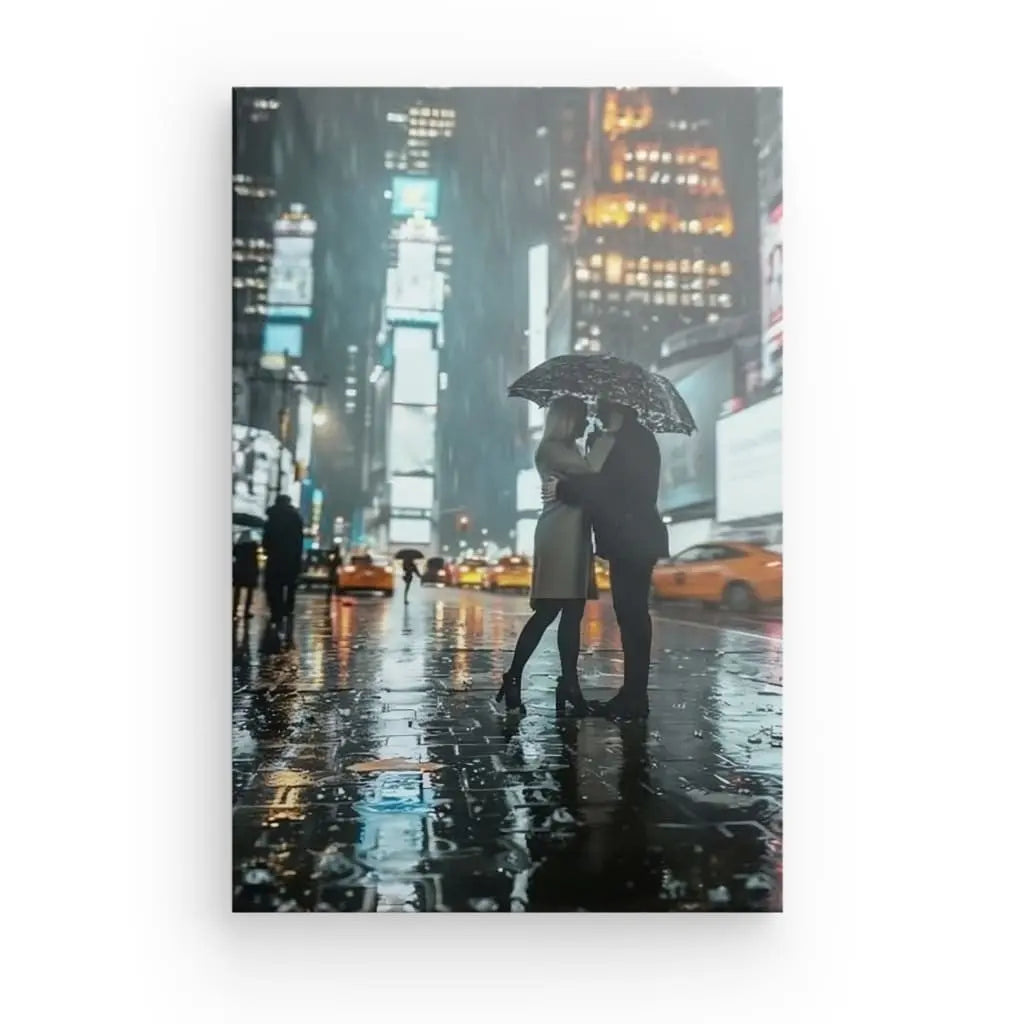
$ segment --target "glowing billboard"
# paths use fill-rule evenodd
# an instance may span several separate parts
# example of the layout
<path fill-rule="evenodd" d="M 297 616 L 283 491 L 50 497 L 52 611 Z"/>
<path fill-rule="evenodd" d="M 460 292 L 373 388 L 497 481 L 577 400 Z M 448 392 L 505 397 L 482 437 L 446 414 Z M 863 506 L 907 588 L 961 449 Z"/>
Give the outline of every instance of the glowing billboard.
<path fill-rule="evenodd" d="M 432 524 L 430 519 L 424 518 L 416 518 L 392 517 L 389 526 L 389 539 L 391 544 L 406 544 L 429 545 L 432 539 Z"/>
<path fill-rule="evenodd" d="M 433 331 L 428 327 L 402 326 L 394 329 L 392 341 L 394 357 L 394 386 L 392 401 L 397 404 L 433 406 L 437 404 L 438 382 L 438 354 L 434 346 Z"/>
<path fill-rule="evenodd" d="M 516 553 L 530 557 L 534 556 L 534 539 L 537 523 L 535 518 L 517 520 L 516 528 Z"/>
<path fill-rule="evenodd" d="M 390 479 L 391 491 L 390 502 L 393 514 L 401 514 L 401 510 L 432 510 L 434 501 L 434 478 L 430 476 L 397 476 Z"/>
<path fill-rule="evenodd" d="M 659 435 L 658 441 L 662 457 L 659 503 L 663 510 L 668 511 L 712 501 L 715 497 L 716 450 L 714 424 L 724 403 L 732 397 L 733 370 L 731 353 L 727 352 L 707 360 L 683 378 L 673 378 L 671 370 L 666 371 L 693 414 L 699 429 L 694 435 L 671 434 Z"/>
<path fill-rule="evenodd" d="M 539 512 L 543 507 L 541 492 L 541 478 L 537 470 L 532 468 L 527 470 L 521 470 L 517 473 L 516 488 L 517 499 L 516 504 L 517 512 Z"/>
<path fill-rule="evenodd" d="M 295 452 L 296 461 L 302 472 L 300 481 L 308 469 L 312 453 L 314 404 L 308 396 L 301 395 L 298 402 L 298 410 Z"/>
<path fill-rule="evenodd" d="M 283 449 L 275 436 L 270 431 L 253 429 L 243 425 L 232 424 L 232 453 L 233 459 L 232 482 L 232 513 L 247 513 L 261 517 L 265 516 L 267 508 L 279 493 L 290 493 L 293 471 L 292 455 L 287 448 Z"/>
<path fill-rule="evenodd" d="M 298 319 L 308 319 L 311 315 L 313 291 L 313 236 L 289 235 L 275 236 L 273 255 L 267 294 L 268 316 Z"/>
<path fill-rule="evenodd" d="M 266 369 L 284 369 L 287 357 L 300 360 L 302 353 L 302 325 L 294 323 L 277 323 L 268 321 L 264 326 L 261 365 Z"/>
<path fill-rule="evenodd" d="M 782 514 L 782 395 L 765 400 L 737 413 L 719 420 L 716 426 L 717 438 L 717 471 L 716 475 L 717 519 L 723 523 Z"/>
<path fill-rule="evenodd" d="M 425 473 L 433 475 L 435 463 L 436 407 L 392 405 L 391 410 L 388 468 L 392 475 Z"/>
<path fill-rule="evenodd" d="M 438 203 L 439 185 L 437 179 L 421 177 L 395 176 L 392 185 L 392 215 L 398 217 L 408 217 L 418 214 L 428 219 L 436 219 L 438 211 Z"/>

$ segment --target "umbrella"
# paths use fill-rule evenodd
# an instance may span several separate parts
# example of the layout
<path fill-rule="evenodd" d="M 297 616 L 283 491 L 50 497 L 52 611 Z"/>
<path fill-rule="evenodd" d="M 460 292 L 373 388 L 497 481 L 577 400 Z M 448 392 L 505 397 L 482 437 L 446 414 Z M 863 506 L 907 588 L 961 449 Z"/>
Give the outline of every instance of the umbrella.
<path fill-rule="evenodd" d="M 233 513 L 232 520 L 233 526 L 247 527 L 261 529 L 265 524 L 265 520 L 261 517 L 248 513 Z"/>
<path fill-rule="evenodd" d="M 405 548 L 398 551 L 394 556 L 395 559 L 400 560 L 408 560 L 422 559 L 425 557 L 423 553 L 417 549 Z"/>
<path fill-rule="evenodd" d="M 609 355 L 570 354 L 554 357 L 527 372 L 509 387 L 508 396 L 525 398 L 545 408 L 556 396 L 572 395 L 585 400 L 603 398 L 635 409 L 640 422 L 653 432 L 691 434 L 697 429 L 691 413 L 682 397 L 667 378 L 645 370 L 638 364 Z"/>

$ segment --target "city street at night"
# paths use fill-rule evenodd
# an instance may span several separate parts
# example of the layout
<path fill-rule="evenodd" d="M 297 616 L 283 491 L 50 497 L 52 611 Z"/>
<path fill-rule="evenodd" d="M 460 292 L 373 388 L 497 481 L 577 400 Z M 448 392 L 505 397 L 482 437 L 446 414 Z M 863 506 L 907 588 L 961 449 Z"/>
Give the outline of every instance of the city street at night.
<path fill-rule="evenodd" d="M 232 577 L 234 606 L 232 901 L 235 911 L 782 911 L 783 310 L 782 90 L 767 88 L 236 88 L 233 97 Z"/>
<path fill-rule="evenodd" d="M 777 619 L 733 616 L 672 605 L 654 607 L 649 720 L 617 724 L 601 718 L 556 719 L 553 700 L 558 666 L 554 629 L 546 635 L 524 675 L 525 715 L 507 713 L 492 701 L 529 608 L 525 597 L 416 587 L 406 607 L 399 598 L 326 598 L 322 591 L 299 596 L 291 642 L 267 636 L 261 607 L 248 626 L 235 623 L 233 704 L 234 908 L 239 911 L 635 911 L 778 910 L 781 905 L 781 624 Z M 582 685 L 589 699 L 610 698 L 621 680 L 621 649 L 609 596 L 589 604 L 583 626 Z"/>

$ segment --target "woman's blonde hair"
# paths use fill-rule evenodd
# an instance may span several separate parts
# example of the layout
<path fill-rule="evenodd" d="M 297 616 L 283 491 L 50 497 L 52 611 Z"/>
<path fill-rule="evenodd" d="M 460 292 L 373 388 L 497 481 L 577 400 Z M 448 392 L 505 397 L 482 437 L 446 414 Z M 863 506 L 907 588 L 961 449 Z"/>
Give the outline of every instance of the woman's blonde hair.
<path fill-rule="evenodd" d="M 560 442 L 573 441 L 576 437 L 577 428 L 581 420 L 585 420 L 587 410 L 586 405 L 581 399 L 566 395 L 557 397 L 551 402 L 547 412 L 542 440 Z"/>

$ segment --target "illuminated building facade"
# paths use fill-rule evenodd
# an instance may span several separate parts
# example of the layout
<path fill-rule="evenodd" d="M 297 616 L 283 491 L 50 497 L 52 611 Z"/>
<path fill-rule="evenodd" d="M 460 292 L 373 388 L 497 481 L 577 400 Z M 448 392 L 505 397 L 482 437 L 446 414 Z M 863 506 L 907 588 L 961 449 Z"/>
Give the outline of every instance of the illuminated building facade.
<path fill-rule="evenodd" d="M 574 227 L 572 279 L 571 351 L 610 352 L 652 366 L 660 359 L 662 341 L 684 329 L 716 322 L 742 309 L 743 295 L 737 282 L 738 254 L 742 252 L 721 139 L 728 102 L 752 102 L 751 90 L 607 89 L 591 91 L 585 168 Z"/>
<path fill-rule="evenodd" d="M 388 250 L 384 308 L 369 376 L 371 391 L 367 422 L 366 489 L 370 502 L 363 515 L 366 542 L 381 551 L 403 546 L 436 547 L 439 506 L 437 459 L 438 404 L 447 379 L 439 367 L 444 341 L 443 311 L 454 250 L 444 227 L 441 196 L 447 154 L 455 129 L 455 111 L 443 90 L 435 93 L 392 94 L 385 118 L 384 195 L 389 205 Z"/>
<path fill-rule="evenodd" d="M 273 157 L 274 137 L 279 102 L 274 89 L 236 89 L 233 95 L 232 239 L 233 331 L 233 349 L 237 362 L 258 355 L 261 347 L 273 246 L 273 228 L 278 206 Z"/>

